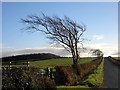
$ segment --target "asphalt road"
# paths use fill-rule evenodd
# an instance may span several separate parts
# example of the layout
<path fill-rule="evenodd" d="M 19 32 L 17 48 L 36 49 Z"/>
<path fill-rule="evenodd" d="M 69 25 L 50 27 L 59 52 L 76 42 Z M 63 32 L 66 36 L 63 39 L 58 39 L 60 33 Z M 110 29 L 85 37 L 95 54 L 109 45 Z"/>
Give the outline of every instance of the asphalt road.
<path fill-rule="evenodd" d="M 108 58 L 104 58 L 105 62 L 104 60 L 104 82 L 102 87 L 105 88 L 120 88 L 120 66 L 117 65 L 111 62 Z"/>

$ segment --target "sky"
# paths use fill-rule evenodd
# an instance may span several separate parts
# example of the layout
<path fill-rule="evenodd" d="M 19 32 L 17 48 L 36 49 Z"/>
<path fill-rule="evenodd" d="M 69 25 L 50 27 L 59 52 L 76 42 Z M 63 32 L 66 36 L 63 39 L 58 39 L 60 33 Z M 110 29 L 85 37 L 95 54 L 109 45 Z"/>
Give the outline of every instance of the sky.
<path fill-rule="evenodd" d="M 104 54 L 106 56 L 116 56 L 118 53 L 118 3 L 116 2 L 2 2 L 2 42 L 0 43 L 2 46 L 0 49 L 2 49 L 2 57 L 7 56 L 23 54 L 36 53 L 51 53 L 56 54 L 62 56 L 70 56 L 71 54 L 66 51 L 62 48 L 58 46 L 57 47 L 53 47 L 55 43 L 52 44 L 50 40 L 48 40 L 44 34 L 40 32 L 31 33 L 21 29 L 25 27 L 25 25 L 21 22 L 21 18 L 26 18 L 28 14 L 29 15 L 41 15 L 41 12 L 49 16 L 53 16 L 56 15 L 62 18 L 65 16 L 67 16 L 73 20 L 80 24 L 83 23 L 86 25 L 87 29 L 82 37 L 86 38 L 89 40 L 83 43 L 86 48 L 100 49 Z M 87 52 L 83 52 L 79 55 L 84 56 L 90 56 Z"/>
<path fill-rule="evenodd" d="M 119 0 L 0 0 L 3 2 L 119 2 Z"/>

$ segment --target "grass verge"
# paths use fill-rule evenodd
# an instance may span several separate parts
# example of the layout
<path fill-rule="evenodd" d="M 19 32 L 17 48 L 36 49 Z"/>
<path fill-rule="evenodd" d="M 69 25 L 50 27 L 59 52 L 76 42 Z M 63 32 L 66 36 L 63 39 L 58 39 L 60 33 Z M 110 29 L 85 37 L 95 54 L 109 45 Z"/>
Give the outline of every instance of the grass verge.
<path fill-rule="evenodd" d="M 99 65 L 96 71 L 92 74 L 88 76 L 88 78 L 83 82 L 85 83 L 93 86 L 98 87 L 103 83 L 104 77 L 104 73 L 103 69 L 104 65 L 104 61 L 103 59 L 100 65 Z"/>
<path fill-rule="evenodd" d="M 59 90 L 59 89 L 66 90 L 73 89 L 77 89 L 77 90 L 81 88 L 90 88 L 87 86 L 57 86 L 56 89 Z"/>

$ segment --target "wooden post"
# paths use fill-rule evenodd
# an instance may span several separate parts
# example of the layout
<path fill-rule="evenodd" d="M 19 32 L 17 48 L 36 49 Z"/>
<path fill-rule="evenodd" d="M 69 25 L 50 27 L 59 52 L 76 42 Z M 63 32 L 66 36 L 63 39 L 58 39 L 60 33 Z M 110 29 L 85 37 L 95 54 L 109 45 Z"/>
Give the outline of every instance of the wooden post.
<path fill-rule="evenodd" d="M 46 76 L 50 77 L 49 76 L 49 68 L 47 66 L 46 71 Z"/>
<path fill-rule="evenodd" d="M 9 69 L 11 66 L 11 60 L 9 63 Z"/>
<path fill-rule="evenodd" d="M 53 76 L 52 67 L 51 69 L 50 67 L 50 77 L 52 80 Z"/>
<path fill-rule="evenodd" d="M 29 67 L 29 61 L 27 61 L 27 67 Z"/>

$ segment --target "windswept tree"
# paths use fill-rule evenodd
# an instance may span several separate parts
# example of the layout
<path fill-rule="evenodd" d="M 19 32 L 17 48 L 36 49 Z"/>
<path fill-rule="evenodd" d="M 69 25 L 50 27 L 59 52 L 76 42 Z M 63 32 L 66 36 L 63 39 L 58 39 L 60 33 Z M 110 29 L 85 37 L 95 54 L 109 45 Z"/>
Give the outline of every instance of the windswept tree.
<path fill-rule="evenodd" d="M 54 17 L 47 16 L 44 14 L 41 15 L 43 16 L 31 15 L 26 17 L 28 18 L 22 19 L 21 19 L 23 24 L 24 22 L 26 25 L 24 29 L 27 30 L 32 31 L 30 30 L 35 31 L 39 31 L 44 33 L 48 36 L 46 37 L 58 44 L 60 44 L 68 51 L 72 54 L 73 61 L 73 65 L 76 65 L 78 62 L 79 57 L 78 46 L 78 42 L 82 47 L 82 43 L 84 39 L 82 38 L 81 37 L 86 30 L 86 26 L 83 24 L 77 24 L 77 23 L 66 16 L 63 18 L 61 18 L 57 16 L 52 16 Z"/>
<path fill-rule="evenodd" d="M 98 57 L 102 57 L 100 56 L 104 57 L 102 56 L 104 55 L 102 51 L 98 49 L 91 49 L 92 54 Z"/>

